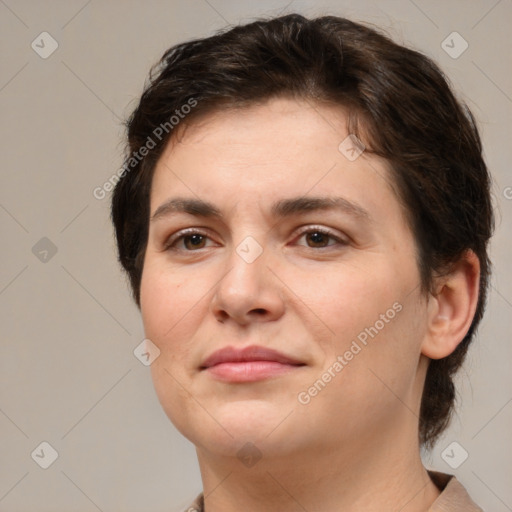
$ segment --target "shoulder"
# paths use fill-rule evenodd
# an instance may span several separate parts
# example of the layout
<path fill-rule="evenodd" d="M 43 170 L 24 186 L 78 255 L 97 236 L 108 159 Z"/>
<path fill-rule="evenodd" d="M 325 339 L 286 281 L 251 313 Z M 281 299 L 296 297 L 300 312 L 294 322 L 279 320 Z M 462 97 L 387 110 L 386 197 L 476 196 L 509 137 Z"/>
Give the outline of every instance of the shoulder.
<path fill-rule="evenodd" d="M 203 493 L 200 493 L 191 505 L 182 512 L 204 512 L 204 498 Z"/>
<path fill-rule="evenodd" d="M 432 480 L 441 491 L 441 493 L 434 503 L 433 503 L 428 512 L 484 512 L 471 498 L 462 484 L 457 480 L 455 476 L 443 473 L 432 471 L 428 472 Z M 204 512 L 204 498 L 202 492 L 196 498 L 192 504 L 182 512 Z"/>
<path fill-rule="evenodd" d="M 485 512 L 472 499 L 462 484 L 457 480 L 455 476 L 443 473 L 432 471 L 428 471 L 429 475 L 433 481 L 441 491 L 441 493 L 434 503 L 433 503 L 428 512 Z"/>

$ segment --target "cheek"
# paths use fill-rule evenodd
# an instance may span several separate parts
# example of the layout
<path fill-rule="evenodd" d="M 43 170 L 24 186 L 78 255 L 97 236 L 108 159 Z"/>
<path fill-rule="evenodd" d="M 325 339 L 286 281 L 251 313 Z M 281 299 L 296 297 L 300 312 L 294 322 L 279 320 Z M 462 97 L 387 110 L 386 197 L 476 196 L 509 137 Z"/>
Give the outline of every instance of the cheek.
<path fill-rule="evenodd" d="M 192 277 L 192 283 L 175 273 L 159 269 L 154 265 L 148 265 L 144 270 L 141 282 L 141 312 L 146 336 L 158 345 L 165 345 L 166 341 L 176 337 L 178 332 L 186 325 L 186 320 L 194 313 L 194 309 L 200 307 L 200 300 L 199 279 L 196 284 Z"/>
<path fill-rule="evenodd" d="M 349 387 L 355 390 L 360 399 L 384 411 L 386 406 L 400 407 L 400 403 L 407 403 L 411 409 L 415 405 L 410 402 L 411 392 L 414 388 L 421 351 L 421 343 L 425 334 L 425 311 L 415 294 L 396 300 L 397 294 L 385 295 L 386 300 L 373 302 L 369 309 L 373 311 L 373 317 L 367 316 L 358 327 L 357 333 L 352 337 L 350 348 L 345 353 L 352 360 L 347 377 L 352 379 Z M 357 352 L 356 356 L 351 354 Z"/>
<path fill-rule="evenodd" d="M 400 316 L 398 311 L 405 296 L 403 280 L 393 279 L 389 267 L 378 261 L 374 261 L 366 266 L 341 264 L 338 268 L 315 271 L 314 281 L 310 274 L 291 276 L 287 280 L 293 283 L 293 292 L 309 310 L 309 315 L 321 320 L 330 333 L 332 339 L 337 340 L 339 350 L 362 332 L 363 339 L 365 330 L 376 326 L 379 332 L 389 330 L 387 326 Z"/>
<path fill-rule="evenodd" d="M 338 315 L 338 323 L 334 325 L 336 331 L 335 342 L 325 350 L 328 354 L 320 372 L 307 382 L 301 390 L 301 398 L 311 399 L 310 403 L 301 409 L 301 420 L 305 422 L 324 417 L 334 430 L 343 430 L 347 436 L 360 437 L 362 430 L 367 430 L 369 434 L 378 432 L 380 426 L 416 408 L 412 395 L 420 352 L 420 340 L 422 336 L 422 327 L 418 319 L 418 309 L 412 300 L 391 303 L 389 308 L 383 307 L 383 303 L 376 297 L 372 303 L 366 301 L 365 308 L 350 308 Z M 325 386 L 316 384 L 330 370 L 331 377 L 327 375 L 329 382 Z M 380 319 L 380 314 L 384 315 L 385 320 Z"/>
<path fill-rule="evenodd" d="M 188 437 L 193 416 L 193 412 L 197 405 L 194 400 L 192 395 L 182 383 L 186 381 L 184 377 L 179 371 L 179 369 L 168 364 L 165 359 L 165 355 L 161 356 L 152 363 L 150 370 L 155 391 L 162 408 L 169 419 L 180 432 L 186 437 Z"/>
<path fill-rule="evenodd" d="M 161 400 L 183 401 L 188 395 L 181 397 L 181 392 L 178 382 L 184 382 L 191 378 L 195 369 L 192 355 L 197 337 L 197 331 L 208 312 L 208 291 L 213 284 L 197 272 L 190 271 L 181 273 L 164 268 L 165 264 L 157 262 L 159 264 L 148 265 L 144 270 L 141 282 L 141 311 L 145 336 L 159 348 L 160 354 L 151 366 L 155 387 Z"/>
<path fill-rule="evenodd" d="M 414 264 L 393 265 L 388 258 L 375 258 L 371 265 L 343 266 L 327 275 L 318 275 L 312 287 L 310 279 L 303 282 L 299 279 L 295 280 L 295 291 L 314 314 L 308 313 L 312 319 L 319 318 L 328 329 L 327 337 L 316 336 L 322 345 L 325 359 L 322 366 L 328 369 L 342 355 L 344 377 L 335 380 L 341 385 L 342 381 L 358 395 L 372 395 L 379 381 L 371 369 L 393 388 L 404 391 L 414 376 L 420 352 L 421 342 L 425 333 L 425 318 L 426 310 L 419 298 L 417 287 L 418 277 Z"/>
<path fill-rule="evenodd" d="M 144 270 L 141 282 L 141 293 L 140 297 L 142 318 L 146 337 L 150 338 L 153 342 L 159 345 L 162 334 L 172 326 L 172 319 L 168 316 L 174 312 L 170 305 L 171 297 L 175 295 L 174 291 L 170 286 L 166 285 L 165 276 L 158 277 L 154 272 Z"/>
<path fill-rule="evenodd" d="M 190 395 L 181 383 L 186 382 L 188 376 L 186 366 L 180 362 L 188 359 L 190 350 L 187 340 L 191 331 L 194 318 L 198 313 L 195 308 L 199 307 L 197 299 L 192 292 L 194 287 L 182 282 L 177 282 L 177 276 L 156 270 L 154 266 L 147 265 L 144 270 L 141 282 L 141 311 L 144 328 L 145 337 L 150 339 L 160 350 L 160 354 L 151 365 L 150 369 L 154 387 L 158 398 L 167 416 L 180 432 L 186 436 L 186 427 L 188 421 L 186 412 L 192 404 Z"/>

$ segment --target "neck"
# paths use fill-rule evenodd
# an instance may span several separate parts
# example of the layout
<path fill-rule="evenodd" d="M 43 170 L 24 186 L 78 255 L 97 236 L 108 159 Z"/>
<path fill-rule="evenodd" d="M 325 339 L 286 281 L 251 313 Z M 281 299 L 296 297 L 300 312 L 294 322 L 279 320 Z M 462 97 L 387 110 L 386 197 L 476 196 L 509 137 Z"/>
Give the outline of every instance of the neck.
<path fill-rule="evenodd" d="M 386 436 L 373 432 L 336 448 L 316 446 L 309 451 L 303 450 L 298 453 L 272 457 L 265 455 L 252 467 L 245 467 L 237 457 L 219 457 L 199 448 L 197 450 L 204 490 L 206 512 L 234 512 L 242 509 L 252 512 L 262 512 L 270 510 L 289 512 L 300 510 L 321 510 L 325 512 L 378 512 L 388 511 L 415 512 L 426 512 L 440 492 L 430 479 L 422 463 L 416 433 L 417 424 L 406 432 L 397 432 L 396 428 Z"/>

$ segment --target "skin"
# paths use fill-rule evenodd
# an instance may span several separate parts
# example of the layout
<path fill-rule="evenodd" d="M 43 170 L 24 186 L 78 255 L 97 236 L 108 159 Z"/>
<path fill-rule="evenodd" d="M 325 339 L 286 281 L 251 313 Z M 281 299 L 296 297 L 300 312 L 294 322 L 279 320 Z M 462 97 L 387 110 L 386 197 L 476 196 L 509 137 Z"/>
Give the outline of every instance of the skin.
<path fill-rule="evenodd" d="M 440 493 L 422 465 L 417 438 L 420 400 L 429 359 L 444 357 L 454 350 L 469 328 L 478 297 L 478 259 L 469 251 L 450 274 L 438 281 L 436 296 L 421 293 L 414 238 L 393 188 L 386 162 L 365 152 L 352 162 L 337 147 L 348 135 L 343 112 L 339 107 L 287 99 L 277 99 L 239 111 L 223 111 L 193 122 L 170 142 L 155 168 L 150 201 L 151 215 L 171 197 L 209 200 L 223 213 L 218 219 L 178 212 L 160 216 L 151 221 L 141 285 L 141 309 L 146 335 L 161 351 L 151 368 L 154 385 L 163 409 L 180 432 L 196 445 L 208 512 L 253 511 L 426 511 Z M 226 346 L 243 347 L 255 344 L 273 348 L 304 363 L 286 374 L 251 383 L 222 382 L 199 368 L 207 355 Z M 340 196 L 368 212 L 363 218 L 341 210 L 299 212 L 284 218 L 272 216 L 271 207 L 277 200 L 303 196 Z M 395 303 L 401 307 L 350 361 L 306 404 L 298 402 L 298 394 L 308 390 L 350 347 L 359 334 L 377 322 Z M 235 249 L 250 235 L 264 251 L 250 264 Z M 249 455 L 262 457 L 250 468 L 236 453 L 248 442 Z M 205 237 L 179 238 L 181 230 L 194 228 Z M 328 228 L 336 238 L 313 233 Z"/>

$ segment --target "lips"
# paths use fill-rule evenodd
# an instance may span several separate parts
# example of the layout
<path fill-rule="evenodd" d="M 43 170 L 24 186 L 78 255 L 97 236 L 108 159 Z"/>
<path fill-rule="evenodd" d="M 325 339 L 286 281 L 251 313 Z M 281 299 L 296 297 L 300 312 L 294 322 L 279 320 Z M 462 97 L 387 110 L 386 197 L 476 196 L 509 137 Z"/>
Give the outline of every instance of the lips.
<path fill-rule="evenodd" d="M 285 374 L 290 372 L 305 365 L 304 363 L 296 359 L 269 348 L 254 345 L 240 349 L 229 346 L 217 351 L 210 355 L 202 364 L 200 369 L 207 372 L 216 379 L 228 382 L 252 382 L 269 378 Z"/>

